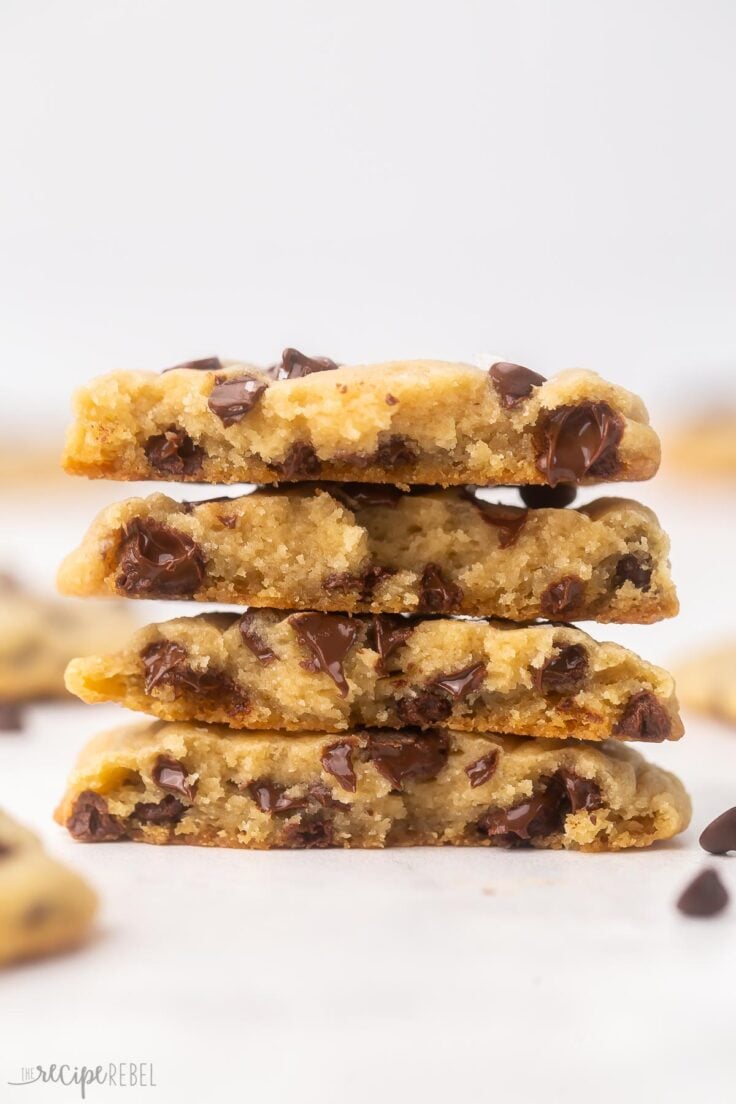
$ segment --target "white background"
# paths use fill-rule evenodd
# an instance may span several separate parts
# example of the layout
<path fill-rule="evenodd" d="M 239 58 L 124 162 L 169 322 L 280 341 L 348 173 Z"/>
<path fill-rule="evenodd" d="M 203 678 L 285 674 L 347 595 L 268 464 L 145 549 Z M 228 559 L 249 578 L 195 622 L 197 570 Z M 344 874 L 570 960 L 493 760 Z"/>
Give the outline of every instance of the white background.
<path fill-rule="evenodd" d="M 74 385 L 115 366 L 154 367 L 210 353 L 269 361 L 288 343 L 347 361 L 426 355 L 464 359 L 497 352 L 548 374 L 571 364 L 589 366 L 641 392 L 659 422 L 732 389 L 736 347 L 735 5 L 728 0 L 583 2 L 296 2 L 0 0 L 0 359 L 3 445 L 13 437 L 55 439 Z M 74 1090 L 6 1087 L 24 1064 L 154 1060 L 158 1090 L 90 1091 L 90 1099 L 334 1101 L 465 1100 L 568 1101 L 732 1101 L 736 910 L 711 923 L 686 922 L 671 902 L 702 861 L 695 829 L 671 849 L 618 857 L 471 852 L 279 855 L 76 845 L 48 821 L 75 750 L 116 711 L 37 709 L 28 734 L 0 740 L 0 801 L 42 831 L 50 846 L 86 872 L 104 897 L 98 939 L 74 957 L 14 969 L 0 980 L 0 1100 L 75 1100 Z M 665 476 L 640 492 L 671 531 L 684 614 L 676 623 L 600 632 L 665 663 L 733 625 L 734 494 L 678 484 Z M 45 582 L 98 506 L 130 489 L 68 487 L 2 496 L 2 553 Z M 691 719 L 686 740 L 652 755 L 683 774 L 695 797 L 697 828 L 736 799 L 736 740 L 726 731 Z M 736 898 L 736 870 L 724 859 L 719 865 Z"/>

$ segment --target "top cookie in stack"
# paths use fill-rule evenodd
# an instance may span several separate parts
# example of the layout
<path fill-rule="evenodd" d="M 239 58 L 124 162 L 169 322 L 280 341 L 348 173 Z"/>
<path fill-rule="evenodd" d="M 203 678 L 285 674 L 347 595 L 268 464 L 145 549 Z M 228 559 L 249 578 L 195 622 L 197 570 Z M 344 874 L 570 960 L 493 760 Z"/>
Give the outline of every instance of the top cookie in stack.
<path fill-rule="evenodd" d="M 121 372 L 99 379 L 80 395 L 63 462 L 67 471 L 92 477 L 265 484 L 251 495 L 182 503 L 160 494 L 116 504 L 104 510 L 60 572 L 60 586 L 69 594 L 224 601 L 266 608 L 244 614 L 208 614 L 148 626 L 120 652 L 71 664 L 67 685 L 86 701 L 116 701 L 171 723 L 102 737 L 83 756 L 59 815 L 79 839 L 121 838 L 250 846 L 381 846 L 394 843 L 490 843 L 598 849 L 644 845 L 677 832 L 687 823 L 688 801 L 679 782 L 622 748 L 621 741 L 678 739 L 682 732 L 671 677 L 627 651 L 559 624 L 514 626 L 538 619 L 652 622 L 678 611 L 667 558 L 668 542 L 652 512 L 635 502 L 610 498 L 568 511 L 577 484 L 648 479 L 658 470 L 659 444 L 640 399 L 586 371 L 568 371 L 549 381 L 519 365 L 496 362 L 489 370 L 428 360 L 351 368 L 289 350 L 269 370 L 209 358 L 160 373 Z M 487 503 L 476 487 L 519 485 L 524 506 Z M 504 622 L 470 622 L 441 614 L 469 614 Z"/>

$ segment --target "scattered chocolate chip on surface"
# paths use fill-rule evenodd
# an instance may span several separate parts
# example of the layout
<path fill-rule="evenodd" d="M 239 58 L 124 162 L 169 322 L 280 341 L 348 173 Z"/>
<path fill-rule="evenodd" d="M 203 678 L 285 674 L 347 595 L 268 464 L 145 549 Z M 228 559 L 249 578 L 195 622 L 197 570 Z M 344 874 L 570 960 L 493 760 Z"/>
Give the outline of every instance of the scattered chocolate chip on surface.
<path fill-rule="evenodd" d="M 731 851 L 736 851 L 736 807 L 725 811 L 713 820 L 702 832 L 699 839 L 700 846 L 705 850 L 713 854 L 725 854 Z"/>
<path fill-rule="evenodd" d="M 725 909 L 729 901 L 729 895 L 717 872 L 712 869 L 705 869 L 692 880 L 679 897 L 676 903 L 679 911 L 690 917 L 707 918 L 717 915 Z"/>
<path fill-rule="evenodd" d="M 534 388 L 540 386 L 546 382 L 545 377 L 523 366 L 508 362 L 496 362 L 489 368 L 489 376 L 500 398 L 501 404 L 508 409 L 515 407 L 532 394 Z"/>
<path fill-rule="evenodd" d="M 541 694 L 576 694 L 585 683 L 588 673 L 588 657 L 586 648 L 581 644 L 560 646 L 557 651 L 533 672 L 534 684 Z"/>
<path fill-rule="evenodd" d="M 347 696 L 349 688 L 343 669 L 344 661 L 357 638 L 358 630 L 355 622 L 349 617 L 342 615 L 309 612 L 293 614 L 288 620 L 302 645 L 308 648 L 312 655 L 311 659 L 303 662 L 304 669 L 327 674 L 334 681 L 343 697 Z"/>
<path fill-rule="evenodd" d="M 93 791 L 87 790 L 81 792 L 76 799 L 66 825 L 67 829 L 75 839 L 86 842 L 98 842 L 115 841 L 123 838 L 126 834 L 123 824 L 118 818 L 110 814 L 105 799 Z"/>
<path fill-rule="evenodd" d="M 339 368 L 339 364 L 327 357 L 320 356 L 316 357 L 309 357 L 295 348 L 287 348 L 283 350 L 281 362 L 267 369 L 268 374 L 277 381 L 299 378 L 318 372 L 330 371 Z"/>
<path fill-rule="evenodd" d="M 576 576 L 571 575 L 563 577 L 556 582 L 549 585 L 542 594 L 540 600 L 540 607 L 544 615 L 552 620 L 572 616 L 579 610 L 585 594 L 585 587 L 581 579 Z"/>
<path fill-rule="evenodd" d="M 201 584 L 204 574 L 204 563 L 200 548 L 190 537 L 150 518 L 135 518 L 124 527 L 118 553 L 119 574 L 116 580 L 118 589 L 129 595 L 157 597 L 191 596 Z"/>
<path fill-rule="evenodd" d="M 321 755 L 321 762 L 325 771 L 335 777 L 343 789 L 350 792 L 356 792 L 357 779 L 353 765 L 353 758 L 354 744 L 349 741 L 343 740 L 326 746 Z"/>
<path fill-rule="evenodd" d="M 466 765 L 464 769 L 469 779 L 471 788 L 475 788 L 487 782 L 494 774 L 498 766 L 500 755 L 499 749 L 495 748 L 494 750 Z"/>
<path fill-rule="evenodd" d="M 578 483 L 587 476 L 610 478 L 615 474 L 618 462 L 616 452 L 623 434 L 622 421 L 606 402 L 583 402 L 578 405 L 561 407 L 545 415 L 541 424 L 541 442 L 536 465 L 553 487 L 560 483 Z"/>
<path fill-rule="evenodd" d="M 209 408 L 220 420 L 226 428 L 240 422 L 244 416 L 252 410 L 263 393 L 268 387 L 267 383 L 257 378 L 248 376 L 238 377 L 216 377 L 215 384 L 208 401 Z"/>
<path fill-rule="evenodd" d="M 242 640 L 248 648 L 265 667 L 278 658 L 276 654 L 263 639 L 254 626 L 255 615 L 253 611 L 246 611 L 240 619 L 238 625 Z"/>
<path fill-rule="evenodd" d="M 196 792 L 196 781 L 193 785 L 187 779 L 187 771 L 184 765 L 180 761 L 168 756 L 159 755 L 155 763 L 152 773 L 153 782 L 163 790 L 169 793 L 178 794 L 186 798 L 190 801 L 194 800 Z"/>
<path fill-rule="evenodd" d="M 559 509 L 567 507 L 575 501 L 577 494 L 577 487 L 573 484 L 559 483 L 553 487 L 545 485 L 525 485 L 518 488 L 521 498 L 525 505 L 531 509 Z"/>
<path fill-rule="evenodd" d="M 367 742 L 364 754 L 367 760 L 374 763 L 377 769 L 395 788 L 400 789 L 406 781 L 429 781 L 437 777 L 447 763 L 449 752 L 449 738 L 445 730 L 437 729 L 417 734 L 402 732 L 390 732 L 382 730 L 369 730 L 365 733 Z"/>
<path fill-rule="evenodd" d="M 672 727 L 670 718 L 662 705 L 651 691 L 644 690 L 636 693 L 630 698 L 613 730 L 613 735 L 622 739 L 661 742 L 668 738 Z"/>

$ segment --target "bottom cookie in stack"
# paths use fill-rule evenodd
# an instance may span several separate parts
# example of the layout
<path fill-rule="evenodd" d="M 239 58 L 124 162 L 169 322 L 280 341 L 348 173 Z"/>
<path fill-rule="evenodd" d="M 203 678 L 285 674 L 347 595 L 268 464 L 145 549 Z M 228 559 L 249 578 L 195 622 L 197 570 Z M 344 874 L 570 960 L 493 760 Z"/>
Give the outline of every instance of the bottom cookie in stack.
<path fill-rule="evenodd" d="M 236 734 L 223 726 L 154 722 L 127 726 L 100 735 L 83 750 L 55 816 L 76 839 L 93 842 L 130 839 L 153 843 L 180 843 L 256 849 L 433 845 L 532 847 L 602 851 L 645 846 L 675 836 L 689 825 L 690 801 L 680 781 L 619 742 L 600 743 L 465 733 L 439 728 L 422 731 L 370 729 L 344 734 L 283 735 L 272 731 Z"/>

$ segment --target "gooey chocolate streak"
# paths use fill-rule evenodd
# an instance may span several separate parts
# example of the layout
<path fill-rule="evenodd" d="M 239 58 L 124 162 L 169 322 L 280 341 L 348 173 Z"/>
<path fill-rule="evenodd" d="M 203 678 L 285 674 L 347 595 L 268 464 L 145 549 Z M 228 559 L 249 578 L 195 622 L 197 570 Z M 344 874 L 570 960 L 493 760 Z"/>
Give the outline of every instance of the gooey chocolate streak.
<path fill-rule="evenodd" d="M 496 839 L 507 846 L 519 846 L 561 831 L 568 813 L 574 814 L 582 810 L 591 812 L 603 806 L 601 790 L 594 781 L 582 778 L 571 772 L 561 769 L 547 781 L 543 791 L 507 810 L 490 811 L 478 821 L 478 831 Z"/>
<path fill-rule="evenodd" d="M 623 425 L 620 418 L 606 402 L 585 402 L 575 405 L 563 406 L 542 417 L 538 434 L 540 438 L 537 466 L 553 487 L 560 483 L 577 483 L 588 476 L 609 477 L 614 473 L 617 463 L 616 451 L 623 434 Z"/>
<path fill-rule="evenodd" d="M 357 638 L 358 628 L 351 618 L 343 615 L 313 612 L 293 614 L 288 620 L 299 640 L 312 654 L 312 658 L 301 663 L 307 670 L 325 672 L 335 683 L 343 697 L 347 696 L 349 688 L 343 669 L 344 660 Z"/>
<path fill-rule="evenodd" d="M 118 564 L 120 572 L 116 579 L 116 586 L 127 595 L 153 597 L 190 596 L 200 587 L 204 574 L 204 561 L 200 548 L 190 537 L 150 518 L 135 518 L 124 526 L 118 552 Z"/>

